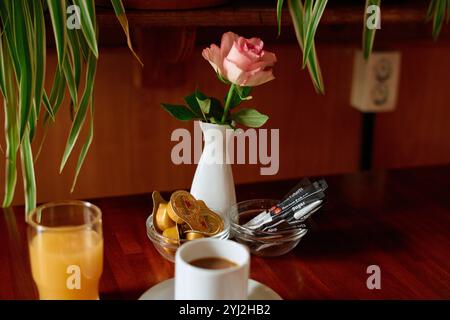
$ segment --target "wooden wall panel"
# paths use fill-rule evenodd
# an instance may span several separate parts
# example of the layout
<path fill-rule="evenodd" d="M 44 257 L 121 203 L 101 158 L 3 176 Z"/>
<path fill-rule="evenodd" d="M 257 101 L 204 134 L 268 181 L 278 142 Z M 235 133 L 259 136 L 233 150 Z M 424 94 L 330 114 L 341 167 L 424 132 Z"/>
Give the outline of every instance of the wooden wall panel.
<path fill-rule="evenodd" d="M 391 168 L 450 163 L 450 55 L 450 44 L 441 42 L 437 45 L 420 45 L 402 46 L 402 62 L 399 93 L 397 108 L 394 112 L 377 115 L 375 125 L 374 148 L 374 168 Z"/>
<path fill-rule="evenodd" d="M 155 189 L 164 190 L 189 187 L 196 165 L 175 165 L 170 162 L 170 151 L 176 143 L 170 141 L 170 132 L 179 127 L 192 128 L 192 123 L 181 123 L 171 118 L 159 106 L 160 102 L 182 102 L 182 97 L 197 86 L 209 95 L 224 96 L 227 89 L 217 80 L 210 66 L 201 56 L 201 48 L 196 48 L 190 63 L 179 67 L 186 81 L 170 88 L 152 87 L 139 88 L 133 85 L 136 69 L 133 59 L 126 49 L 102 48 L 96 84 L 95 113 L 95 138 L 79 178 L 74 194 L 69 194 L 76 158 L 72 156 L 65 171 L 60 176 L 58 169 L 69 128 L 67 105 L 59 112 L 57 123 L 51 128 L 41 156 L 37 162 L 38 198 L 40 202 L 66 198 L 83 198 L 149 192 Z M 247 106 L 254 106 L 271 116 L 266 128 L 280 128 L 280 170 L 276 176 L 259 176 L 259 165 L 235 165 L 233 169 L 236 183 L 312 175 L 357 171 L 359 149 L 360 114 L 348 106 L 352 57 L 352 50 L 336 46 L 323 46 L 319 48 L 327 93 L 324 97 L 316 95 L 306 72 L 300 70 L 300 54 L 295 44 L 269 48 L 277 53 L 276 80 L 254 90 L 254 100 Z M 19 180 L 15 203 L 22 203 L 22 188 Z M 54 67 L 55 54 L 50 52 L 49 71 Z M 4 179 L 4 162 L 0 166 L 0 179 Z"/>

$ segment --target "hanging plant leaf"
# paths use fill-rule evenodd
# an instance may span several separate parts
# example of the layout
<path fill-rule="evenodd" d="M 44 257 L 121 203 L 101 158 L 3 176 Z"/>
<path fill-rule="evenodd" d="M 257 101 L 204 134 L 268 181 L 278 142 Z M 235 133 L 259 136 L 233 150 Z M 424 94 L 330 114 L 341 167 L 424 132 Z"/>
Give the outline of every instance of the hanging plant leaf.
<path fill-rule="evenodd" d="M 142 67 L 143 63 L 135 51 L 134 51 L 130 35 L 128 20 L 126 14 L 123 4 L 121 0 L 111 0 L 116 16 L 122 27 L 127 39 L 127 43 L 130 50 L 133 54 L 138 62 L 139 62 Z"/>
<path fill-rule="evenodd" d="M 93 92 L 95 75 L 97 66 L 97 62 L 96 58 L 92 52 L 88 61 L 86 76 L 86 82 L 84 91 L 82 99 L 81 99 L 78 111 L 75 116 L 67 141 L 60 168 L 60 173 L 64 168 L 66 163 L 71 153 L 81 131 L 83 125 L 85 121 L 88 108 Z"/>
<path fill-rule="evenodd" d="M 26 128 L 24 137 L 21 144 L 20 149 L 21 161 L 22 173 L 24 182 L 25 198 L 25 211 L 28 215 L 36 206 L 36 185 L 34 169 L 34 165 L 32 151 L 30 141 L 29 130 L 30 129 Z"/>
<path fill-rule="evenodd" d="M 277 3 L 277 18 L 278 32 L 278 36 L 280 36 L 281 32 L 281 28 L 282 12 L 284 1 L 285 0 L 278 0 Z"/>
<path fill-rule="evenodd" d="M 426 17 L 427 21 L 433 20 L 432 29 L 432 35 L 434 40 L 437 40 L 441 31 L 444 21 L 449 19 L 450 15 L 450 0 L 431 0 L 428 9 Z M 447 14 L 447 18 L 445 18 L 446 16 Z"/>
<path fill-rule="evenodd" d="M 294 26 L 295 31 L 298 42 L 301 49 L 303 51 L 305 47 L 305 27 L 304 14 L 305 10 L 303 4 L 301 0 L 288 0 L 289 9 Z M 324 95 L 324 86 L 320 67 L 318 61 L 315 46 L 313 43 L 311 49 L 306 59 L 306 66 L 307 66 L 315 88 L 316 92 Z"/>

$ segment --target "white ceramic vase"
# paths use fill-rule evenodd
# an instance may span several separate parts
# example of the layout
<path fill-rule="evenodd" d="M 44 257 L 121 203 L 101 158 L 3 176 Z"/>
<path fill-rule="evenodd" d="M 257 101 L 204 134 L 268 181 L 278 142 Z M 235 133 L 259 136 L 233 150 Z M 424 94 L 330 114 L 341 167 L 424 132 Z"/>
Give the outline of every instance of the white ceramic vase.
<path fill-rule="evenodd" d="M 228 214 L 230 207 L 236 203 L 236 198 L 234 181 L 230 161 L 227 161 L 227 142 L 231 141 L 233 131 L 229 126 L 200 122 L 200 127 L 202 131 L 205 143 L 193 180 L 190 192 L 196 199 L 203 200 L 208 207 L 220 214 L 224 215 Z"/>

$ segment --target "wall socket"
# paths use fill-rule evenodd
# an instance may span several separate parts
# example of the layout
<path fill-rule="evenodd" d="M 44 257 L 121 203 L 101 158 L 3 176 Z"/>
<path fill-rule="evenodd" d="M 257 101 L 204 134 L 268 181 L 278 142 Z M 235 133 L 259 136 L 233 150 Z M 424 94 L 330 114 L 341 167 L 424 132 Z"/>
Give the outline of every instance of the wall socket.
<path fill-rule="evenodd" d="M 401 56 L 400 52 L 373 52 L 367 61 L 364 59 L 362 51 L 355 52 L 351 97 L 350 105 L 363 112 L 382 112 L 393 111 L 396 105 L 398 93 L 400 70 Z"/>

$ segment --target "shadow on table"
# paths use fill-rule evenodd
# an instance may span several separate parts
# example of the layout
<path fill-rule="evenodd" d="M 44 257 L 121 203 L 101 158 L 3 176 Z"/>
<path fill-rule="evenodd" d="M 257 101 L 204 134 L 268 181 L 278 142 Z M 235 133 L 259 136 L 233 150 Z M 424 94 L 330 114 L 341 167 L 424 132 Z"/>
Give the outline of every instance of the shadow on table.
<path fill-rule="evenodd" d="M 354 225 L 343 228 L 321 229 L 311 230 L 299 244 L 296 249 L 297 253 L 301 255 L 302 260 L 332 259 L 337 260 L 345 259 L 361 253 L 367 253 L 369 256 L 371 252 L 383 252 L 392 253 L 402 251 L 406 248 L 406 243 L 399 231 L 393 228 L 386 227 L 380 228 L 373 225 L 365 224 L 363 225 Z"/>
<path fill-rule="evenodd" d="M 140 289 L 131 290 L 120 292 L 110 292 L 100 293 L 100 300 L 138 300 L 139 298 L 148 288 L 142 288 Z"/>

